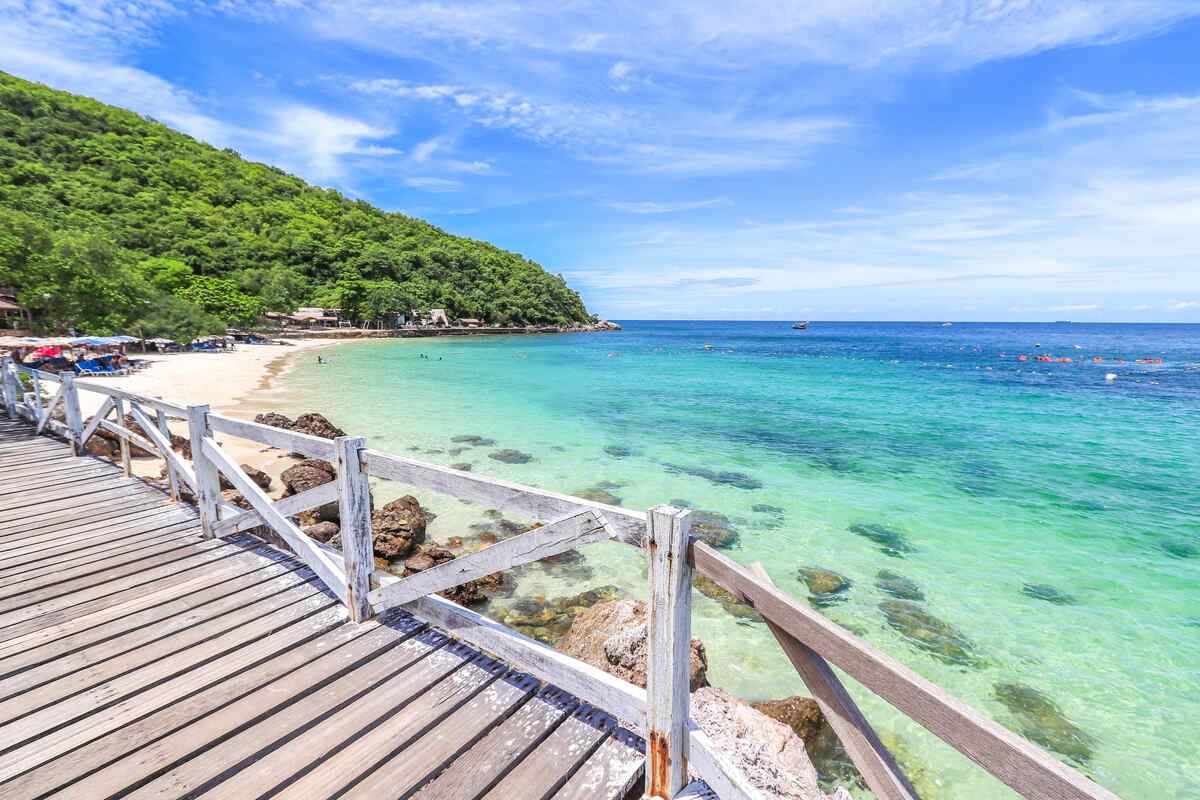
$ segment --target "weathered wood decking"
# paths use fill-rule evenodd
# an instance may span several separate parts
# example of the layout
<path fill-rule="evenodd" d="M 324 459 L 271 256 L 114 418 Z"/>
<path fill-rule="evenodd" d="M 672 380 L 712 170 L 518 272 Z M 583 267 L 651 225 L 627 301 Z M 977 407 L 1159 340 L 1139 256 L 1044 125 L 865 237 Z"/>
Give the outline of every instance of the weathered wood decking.
<path fill-rule="evenodd" d="M 44 437 L 22 422 L 0 421 L 0 798 L 209 797 L 342 797 L 517 800 L 528 798 L 621 798 L 640 784 L 645 757 L 641 741 L 603 712 L 473 649 L 395 609 L 361 625 L 349 621 L 347 609 L 303 563 L 244 534 L 205 540 L 197 513 L 103 460 L 73 456 L 70 444 Z"/>

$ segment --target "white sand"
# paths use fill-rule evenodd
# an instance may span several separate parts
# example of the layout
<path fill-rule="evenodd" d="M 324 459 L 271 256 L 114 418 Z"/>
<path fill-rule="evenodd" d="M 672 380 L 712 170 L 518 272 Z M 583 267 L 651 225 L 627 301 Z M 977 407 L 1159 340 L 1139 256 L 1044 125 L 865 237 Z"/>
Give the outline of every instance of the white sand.
<path fill-rule="evenodd" d="M 317 348 L 333 345 L 345 340 L 306 339 L 288 341 L 282 345 L 242 345 L 232 351 L 167 354 L 130 354 L 134 358 L 145 358 L 152 364 L 127 376 L 81 379 L 85 384 L 89 381 L 186 405 L 208 403 L 214 412 L 250 419 L 257 413 L 270 409 L 272 401 L 281 395 L 279 378 L 287 372 L 296 358 Z M 217 440 L 237 461 L 265 470 L 275 478 L 294 461 L 277 450 L 260 444 L 221 435 Z M 156 458 L 140 458 L 132 461 L 134 473 L 143 476 L 158 476 L 163 461 Z M 80 405 L 85 420 L 99 408 L 106 396 L 80 390 Z M 187 436 L 186 422 L 170 421 L 171 431 Z M 282 489 L 277 480 L 272 489 Z"/>

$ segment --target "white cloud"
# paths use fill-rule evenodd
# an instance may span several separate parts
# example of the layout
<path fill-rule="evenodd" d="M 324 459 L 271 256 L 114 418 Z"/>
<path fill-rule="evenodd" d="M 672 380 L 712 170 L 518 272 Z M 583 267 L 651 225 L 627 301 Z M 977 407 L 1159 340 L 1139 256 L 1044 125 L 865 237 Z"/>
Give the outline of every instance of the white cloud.
<path fill-rule="evenodd" d="M 437 149 L 445 144 L 445 139 L 442 137 L 435 137 L 419 143 L 413 149 L 411 155 L 412 160 L 418 164 L 422 164 L 429 160 L 430 157 Z"/>
<path fill-rule="evenodd" d="M 395 155 L 398 151 L 364 144 L 364 140 L 377 140 L 392 135 L 391 131 L 374 127 L 360 120 L 332 114 L 313 108 L 300 105 L 293 105 L 274 110 L 271 115 L 274 122 L 274 129 L 261 135 L 263 139 L 280 147 L 290 149 L 302 162 L 309 174 L 325 178 L 340 177 L 345 171 L 343 157 L 349 155 Z"/>
<path fill-rule="evenodd" d="M 460 181 L 436 177 L 411 177 L 404 180 L 405 184 L 410 187 L 432 192 L 454 192 L 462 190 L 464 187 Z"/>
<path fill-rule="evenodd" d="M 1097 310 L 1100 306 L 1097 304 L 1083 304 L 1081 305 L 1071 305 L 1053 306 L 1048 308 L 1047 311 L 1053 312 L 1070 311 L 1090 311 Z"/>
<path fill-rule="evenodd" d="M 1194 308 L 1200 308 L 1200 301 L 1172 301 L 1167 304 L 1166 309 L 1173 311 L 1177 311 Z"/>
<path fill-rule="evenodd" d="M 609 77 L 615 80 L 623 80 L 632 73 L 633 65 L 626 61 L 617 61 L 609 70 Z"/>
<path fill-rule="evenodd" d="M 729 204 L 730 200 L 726 196 L 704 200 L 662 203 L 649 201 L 635 202 L 613 202 L 608 204 L 610 208 L 637 214 L 659 214 L 707 208 Z"/>

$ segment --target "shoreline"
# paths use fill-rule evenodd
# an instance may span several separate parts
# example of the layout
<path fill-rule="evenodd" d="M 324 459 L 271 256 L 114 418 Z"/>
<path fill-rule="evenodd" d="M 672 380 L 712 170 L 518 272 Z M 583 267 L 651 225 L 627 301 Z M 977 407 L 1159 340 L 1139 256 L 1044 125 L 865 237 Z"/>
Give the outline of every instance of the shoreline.
<path fill-rule="evenodd" d="M 345 328 L 311 331 L 289 331 L 285 338 L 295 340 L 320 339 L 341 340 L 391 338 L 425 338 L 467 336 L 532 335 L 542 335 L 609 332 L 622 330 L 621 326 L 605 319 L 596 324 L 574 327 L 551 326 L 495 327 L 392 328 L 384 329 Z"/>

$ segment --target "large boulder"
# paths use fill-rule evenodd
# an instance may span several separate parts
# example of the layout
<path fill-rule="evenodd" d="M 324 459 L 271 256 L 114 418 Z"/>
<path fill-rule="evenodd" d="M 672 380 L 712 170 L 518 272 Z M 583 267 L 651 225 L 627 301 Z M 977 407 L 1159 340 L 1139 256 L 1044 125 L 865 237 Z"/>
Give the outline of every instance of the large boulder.
<path fill-rule="evenodd" d="M 333 439 L 346 435 L 343 430 L 335 426 L 326 418 L 321 413 L 310 412 L 301 415 L 292 423 L 291 430 L 300 433 L 327 439 Z"/>
<path fill-rule="evenodd" d="M 749 781 L 767 798 L 782 800 L 824 800 L 825 796 L 818 787 L 818 775 L 805 750 L 804 743 L 789 726 L 765 715 L 721 689 L 713 687 L 703 687 L 695 691 L 691 699 L 691 717 L 713 742 L 714 746 L 743 771 Z"/>
<path fill-rule="evenodd" d="M 404 559 L 410 555 L 416 546 L 424 542 L 427 521 L 417 500 L 409 494 L 373 511 L 371 519 L 372 535 L 375 555 L 390 561 Z"/>
<path fill-rule="evenodd" d="M 282 497 L 292 496 L 336 480 L 336 471 L 332 464 L 321 459 L 307 458 L 290 467 L 279 476 L 285 488 Z M 338 502 L 335 500 L 303 513 L 300 517 L 303 524 L 308 525 L 324 522 L 339 522 L 340 515 Z"/>
<path fill-rule="evenodd" d="M 647 626 L 647 605 L 640 601 L 617 599 L 599 603 L 579 615 L 564 636 L 557 642 L 556 647 L 565 653 L 643 688 L 646 684 Z M 707 660 L 704 646 L 696 636 L 691 639 L 690 687 L 692 691 L 707 686 Z"/>
<path fill-rule="evenodd" d="M 311 538 L 323 543 L 330 543 L 340 532 L 340 528 L 337 523 L 329 521 L 323 521 L 301 528 L 302 532 Z"/>
<path fill-rule="evenodd" d="M 787 725 L 802 739 L 811 755 L 811 744 L 816 742 L 828 726 L 818 704 L 812 697 L 793 696 L 781 700 L 767 701 L 753 704 L 753 709 Z"/>
<path fill-rule="evenodd" d="M 269 474 L 248 464 L 241 464 L 240 468 L 257 486 L 265 491 L 269 490 L 271 485 L 272 480 Z"/>
<path fill-rule="evenodd" d="M 293 420 L 282 414 L 273 411 L 257 414 L 254 419 L 256 423 L 289 430 L 293 427 Z"/>

